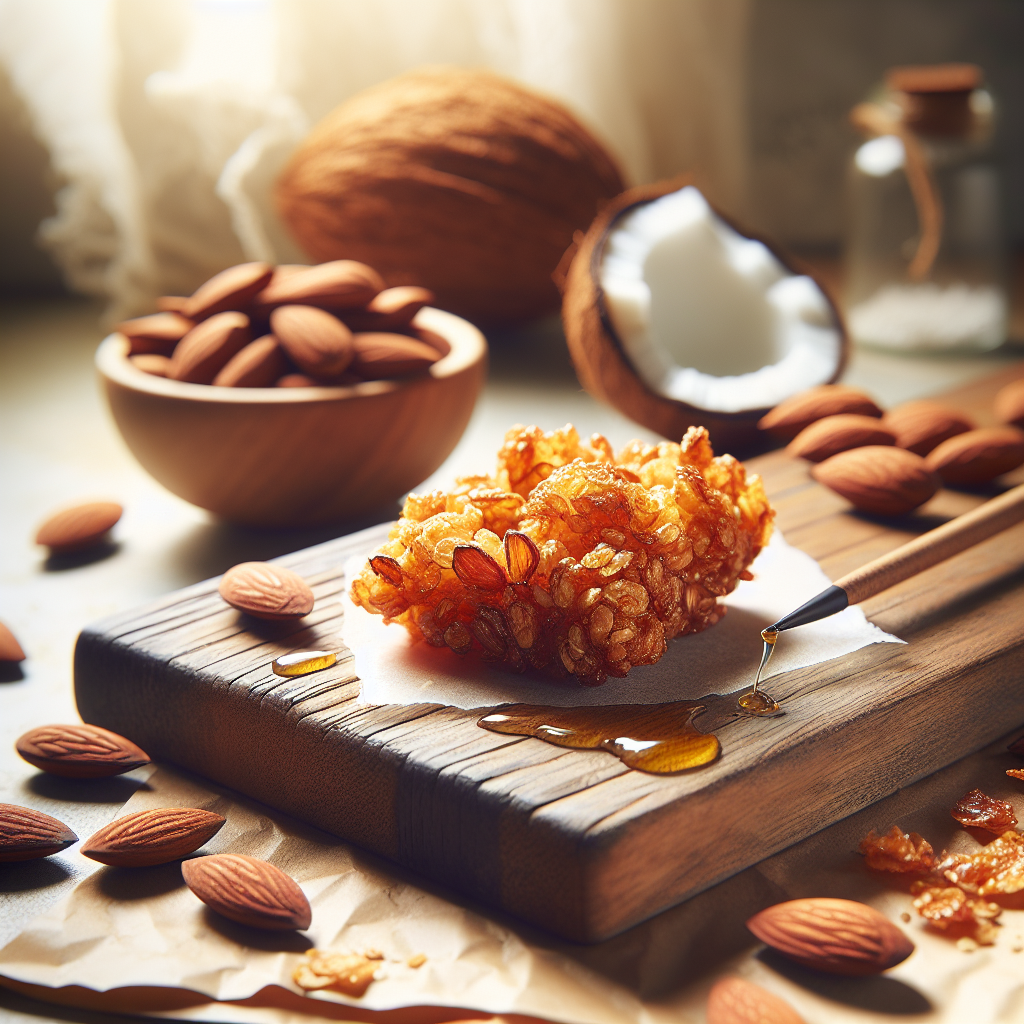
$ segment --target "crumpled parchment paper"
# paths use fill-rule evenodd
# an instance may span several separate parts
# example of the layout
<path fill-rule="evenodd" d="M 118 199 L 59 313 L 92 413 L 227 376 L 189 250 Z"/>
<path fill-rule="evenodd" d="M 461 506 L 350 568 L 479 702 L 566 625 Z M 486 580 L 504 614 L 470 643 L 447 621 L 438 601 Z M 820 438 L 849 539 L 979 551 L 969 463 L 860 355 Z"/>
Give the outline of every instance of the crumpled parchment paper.
<path fill-rule="evenodd" d="M 567 706 L 663 702 L 731 692 L 751 683 L 762 653 L 760 631 L 832 584 L 812 557 L 787 543 L 778 529 L 753 564 L 754 581 L 741 582 L 724 600 L 730 611 L 714 626 L 698 634 L 675 638 L 658 664 L 634 667 L 625 679 L 610 678 L 599 687 L 582 687 L 574 680 L 556 681 L 530 675 L 518 676 L 485 669 L 473 658 L 462 659 L 423 643 L 413 643 L 405 628 L 396 624 L 385 626 L 382 618 L 353 605 L 345 592 L 344 639 L 353 652 L 361 684 L 360 701 L 373 704 L 437 703 L 466 709 L 515 702 Z M 782 633 L 764 678 L 832 660 L 875 643 L 904 643 L 868 622 L 856 605 L 827 619 Z M 366 563 L 363 557 L 351 559 L 344 568 L 350 581 Z"/>

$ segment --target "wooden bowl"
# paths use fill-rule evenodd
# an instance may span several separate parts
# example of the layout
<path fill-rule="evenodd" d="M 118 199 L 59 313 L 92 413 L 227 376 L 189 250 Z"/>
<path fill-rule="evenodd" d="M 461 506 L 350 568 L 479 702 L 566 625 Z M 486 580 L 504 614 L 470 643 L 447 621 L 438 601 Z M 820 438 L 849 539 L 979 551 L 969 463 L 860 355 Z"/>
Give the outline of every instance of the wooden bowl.
<path fill-rule="evenodd" d="M 128 361 L 128 340 L 121 334 L 110 334 L 98 347 L 96 362 L 114 418 L 131 452 L 151 475 L 173 493 L 232 522 L 263 526 L 306 526 L 345 520 L 393 502 L 436 470 L 454 448 L 465 429 L 486 375 L 487 349 L 483 335 L 467 321 L 437 309 L 424 308 L 413 322 L 444 337 L 451 349 L 422 376 L 335 388 L 229 388 L 185 383 L 145 374 Z"/>

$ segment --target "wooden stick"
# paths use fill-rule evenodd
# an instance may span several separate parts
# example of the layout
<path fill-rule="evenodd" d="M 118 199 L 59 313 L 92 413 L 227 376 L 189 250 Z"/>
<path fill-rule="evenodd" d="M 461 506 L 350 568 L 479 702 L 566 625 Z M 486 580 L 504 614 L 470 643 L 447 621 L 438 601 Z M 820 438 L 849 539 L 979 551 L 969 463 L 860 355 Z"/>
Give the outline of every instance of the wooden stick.
<path fill-rule="evenodd" d="M 827 617 L 883 591 L 1024 520 L 1024 485 L 1020 485 L 966 513 L 844 576 L 829 588 L 768 628 L 777 631 L 791 628 Z"/>

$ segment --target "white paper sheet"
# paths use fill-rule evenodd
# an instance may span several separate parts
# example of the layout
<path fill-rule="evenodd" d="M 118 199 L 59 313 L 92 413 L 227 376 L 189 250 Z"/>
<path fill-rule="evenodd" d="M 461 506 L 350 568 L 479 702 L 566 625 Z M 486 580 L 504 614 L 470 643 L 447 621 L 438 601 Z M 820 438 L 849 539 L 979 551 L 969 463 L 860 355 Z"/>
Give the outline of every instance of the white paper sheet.
<path fill-rule="evenodd" d="M 394 624 L 385 627 L 382 618 L 354 606 L 345 594 L 344 640 L 355 655 L 356 669 L 362 681 L 360 701 L 371 704 L 437 703 L 466 709 L 515 702 L 565 706 L 663 702 L 731 692 L 751 682 L 762 652 L 760 631 L 832 584 L 813 558 L 788 544 L 778 530 L 752 566 L 755 580 L 741 583 L 724 601 L 730 610 L 718 624 L 699 634 L 676 638 L 657 665 L 634 667 L 625 679 L 610 678 L 601 687 L 583 687 L 574 680 L 556 681 L 536 675 L 516 675 L 490 667 L 473 656 L 462 658 L 447 650 L 412 641 L 404 627 Z M 824 620 L 783 633 L 764 678 L 842 657 L 873 643 L 904 643 L 870 623 L 856 606 Z M 366 560 L 354 557 L 345 567 L 350 581 Z"/>

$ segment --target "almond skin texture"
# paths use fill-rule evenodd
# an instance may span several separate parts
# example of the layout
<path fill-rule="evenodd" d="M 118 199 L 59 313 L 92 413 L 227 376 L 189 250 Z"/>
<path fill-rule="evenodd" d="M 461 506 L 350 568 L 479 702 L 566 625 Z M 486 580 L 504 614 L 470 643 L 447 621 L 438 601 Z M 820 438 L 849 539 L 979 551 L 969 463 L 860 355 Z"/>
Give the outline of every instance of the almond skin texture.
<path fill-rule="evenodd" d="M 270 316 L 271 329 L 284 350 L 300 371 L 314 377 L 332 377 L 343 373 L 352 362 L 354 353 L 352 333 L 344 323 L 327 311 L 309 305 L 285 305 L 275 309 Z"/>
<path fill-rule="evenodd" d="M 335 310 L 357 309 L 366 306 L 386 285 L 376 270 L 366 264 L 351 260 L 335 260 L 310 267 L 275 274 L 269 285 L 255 297 L 254 304 L 259 307 L 275 307 L 281 305 L 300 304 Z"/>
<path fill-rule="evenodd" d="M 359 332 L 386 332 L 404 329 L 408 327 L 417 313 L 425 306 L 432 304 L 435 300 L 434 294 L 429 289 L 413 286 L 400 286 L 383 290 L 363 309 L 345 311 L 341 317 L 351 330 Z"/>
<path fill-rule="evenodd" d="M 948 438 L 972 429 L 976 426 L 969 418 L 958 412 L 948 409 L 937 403 L 928 401 L 915 401 L 899 406 L 883 415 L 882 424 L 894 432 L 897 445 L 923 457 Z"/>
<path fill-rule="evenodd" d="M 245 309 L 254 296 L 270 282 L 274 269 L 268 264 L 261 262 L 252 262 L 234 266 L 223 271 L 211 278 L 197 289 L 184 306 L 184 315 L 196 321 L 204 320 L 220 312 Z"/>
<path fill-rule="evenodd" d="M 138 369 L 150 375 L 167 378 L 170 369 L 171 361 L 167 356 L 154 353 L 144 353 L 130 356 L 129 361 Z"/>
<path fill-rule="evenodd" d="M 284 620 L 302 617 L 312 610 L 314 603 L 313 593 L 301 577 L 287 569 L 260 562 L 246 562 L 235 566 L 224 574 L 218 588 L 220 594 L 227 603 L 240 610 L 259 618 L 270 620 Z"/>
<path fill-rule="evenodd" d="M 158 313 L 129 320 L 117 324 L 114 329 L 129 338 L 131 355 L 150 353 L 170 355 L 178 341 L 196 325 L 193 321 L 176 312 L 158 312 Z"/>
<path fill-rule="evenodd" d="M 60 852 L 78 841 L 78 835 L 57 819 L 38 811 L 12 804 L 0 803 L 0 863 L 18 862 L 45 857 Z"/>
<path fill-rule="evenodd" d="M 893 516 L 905 514 L 927 501 L 940 489 L 941 481 L 937 474 L 930 470 L 921 457 L 900 448 L 884 446 L 867 446 L 839 453 L 812 468 L 812 477 L 839 494 L 860 510 L 879 515 Z"/>
<path fill-rule="evenodd" d="M 289 367 L 286 356 L 277 339 L 272 335 L 265 335 L 242 348 L 223 368 L 212 381 L 214 386 L 255 388 L 272 387 L 277 379 L 288 371 Z"/>
<path fill-rule="evenodd" d="M 58 512 L 46 520 L 37 531 L 35 542 L 50 549 L 52 553 L 60 554 L 84 550 L 100 543 L 109 531 L 119 520 L 123 512 L 122 506 L 116 502 L 98 501 L 83 504 Z"/>
<path fill-rule="evenodd" d="M 714 985 L 709 994 L 706 1011 L 707 1024 L 805 1024 L 804 1019 L 783 999 L 748 981 L 733 976 L 721 980 Z"/>
<path fill-rule="evenodd" d="M 821 385 L 787 399 L 775 407 L 758 422 L 758 428 L 782 440 L 791 440 L 810 424 L 828 416 L 843 414 L 853 414 L 877 418 L 882 417 L 882 411 L 869 396 L 855 388 L 843 385 Z"/>
<path fill-rule="evenodd" d="M 159 296 L 156 301 L 156 306 L 159 311 L 164 312 L 172 312 L 184 315 L 184 311 L 187 307 L 189 302 L 189 297 L 185 296 Z"/>
<path fill-rule="evenodd" d="M 1014 427 L 1007 426 L 972 430 L 953 437 L 936 447 L 926 458 L 928 467 L 939 474 L 947 484 L 972 485 L 989 481 L 1024 464 L 1024 432 Z"/>
<path fill-rule="evenodd" d="M 431 346 L 404 335 L 388 333 L 361 333 L 353 336 L 354 356 L 351 366 L 352 371 L 367 380 L 392 379 L 425 371 L 441 358 L 440 353 Z"/>
<path fill-rule="evenodd" d="M 49 725 L 36 728 L 22 735 L 16 742 L 16 750 L 22 758 L 40 770 L 59 776 L 75 778 L 99 778 L 121 774 L 150 763 L 150 758 L 140 747 L 115 733 L 96 726 L 81 723 L 70 725 Z"/>
<path fill-rule="evenodd" d="M 140 867 L 157 865 L 179 859 L 195 851 L 218 832 L 226 820 L 223 816 L 204 810 L 192 808 L 162 808 L 133 813 L 112 822 L 98 831 L 83 844 L 80 852 L 86 857 L 111 866 Z"/>
<path fill-rule="evenodd" d="M 786 449 L 789 454 L 817 463 L 843 451 L 869 445 L 895 445 L 895 433 L 876 418 L 854 414 L 839 414 L 818 420 L 802 430 Z"/>
<path fill-rule="evenodd" d="M 199 324 L 180 341 L 175 349 L 168 375 L 172 379 L 191 383 L 210 384 L 229 361 L 250 342 L 250 320 L 245 314 L 238 312 L 224 312 L 215 315 Z"/>
<path fill-rule="evenodd" d="M 767 908 L 747 921 L 747 927 L 756 937 L 790 959 L 806 967 L 828 973 L 851 976 L 863 976 L 881 973 L 906 959 L 914 951 L 914 946 L 904 933 L 881 914 L 864 904 L 844 899 L 812 898 L 789 901 Z"/>
<path fill-rule="evenodd" d="M 26 656 L 19 642 L 10 630 L 4 623 L 0 622 L 0 662 L 17 663 L 24 661 Z"/>
<path fill-rule="evenodd" d="M 1024 429 L 1024 377 L 1004 386 L 995 396 L 993 408 L 996 418 L 1002 423 Z"/>
<path fill-rule="evenodd" d="M 182 863 L 182 873 L 186 883 L 196 896 L 212 909 L 231 920 L 251 927 L 279 931 L 308 928 L 311 922 L 311 909 L 306 897 L 294 880 L 274 865 L 252 857 L 234 854 L 222 854 L 191 859 Z"/>

